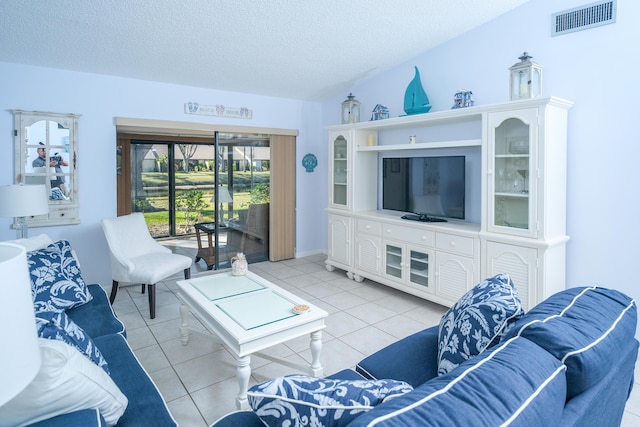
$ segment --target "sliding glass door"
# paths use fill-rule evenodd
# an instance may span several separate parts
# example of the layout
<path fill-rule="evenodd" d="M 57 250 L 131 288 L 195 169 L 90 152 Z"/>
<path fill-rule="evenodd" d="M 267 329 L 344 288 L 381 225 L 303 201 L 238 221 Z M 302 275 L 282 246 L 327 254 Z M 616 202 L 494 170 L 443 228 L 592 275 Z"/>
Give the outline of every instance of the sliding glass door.
<path fill-rule="evenodd" d="M 157 141 L 130 139 L 130 153 L 131 211 L 143 213 L 151 234 L 156 238 L 199 237 L 197 261 L 202 259 L 210 269 L 228 265 L 229 260 L 238 253 L 244 253 L 251 262 L 267 260 L 269 255 L 270 150 L 268 137 L 257 135 L 229 135 L 219 135 L 215 143 L 205 142 Z"/>
<path fill-rule="evenodd" d="M 223 224 L 226 228 L 227 240 L 226 250 L 232 256 L 242 253 L 252 262 L 269 260 L 269 223 L 270 201 L 270 179 L 271 175 L 269 138 L 257 136 L 219 135 L 219 149 L 223 160 L 221 164 L 219 179 L 223 196 L 228 191 L 232 201 L 228 203 L 226 212 L 220 211 L 224 218 Z M 223 202 L 220 209 L 224 208 Z"/>
<path fill-rule="evenodd" d="M 131 140 L 131 200 L 132 212 L 143 212 L 152 237 L 172 237 L 192 234 L 194 223 L 214 219 L 215 207 L 210 202 L 213 195 L 215 159 L 213 144 L 188 144 L 184 143 L 139 141 Z"/>

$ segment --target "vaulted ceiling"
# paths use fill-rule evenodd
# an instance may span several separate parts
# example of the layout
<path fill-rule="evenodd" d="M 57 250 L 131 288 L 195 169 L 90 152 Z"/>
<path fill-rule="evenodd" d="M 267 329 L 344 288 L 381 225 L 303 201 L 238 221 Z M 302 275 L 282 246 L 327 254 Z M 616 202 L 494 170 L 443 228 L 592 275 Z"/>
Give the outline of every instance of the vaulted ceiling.
<path fill-rule="evenodd" d="M 249 0 L 1 0 L 0 5 L 0 61 L 216 89 L 306 100 L 317 100 L 346 91 L 357 80 L 387 70 L 484 23 L 528 1 L 524 0 L 385 0 Z"/>

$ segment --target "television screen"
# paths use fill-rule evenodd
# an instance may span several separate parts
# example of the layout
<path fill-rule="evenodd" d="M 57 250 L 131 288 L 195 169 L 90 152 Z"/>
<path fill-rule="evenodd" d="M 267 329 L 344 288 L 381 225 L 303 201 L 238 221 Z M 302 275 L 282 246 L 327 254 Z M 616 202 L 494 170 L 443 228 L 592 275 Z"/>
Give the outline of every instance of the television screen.
<path fill-rule="evenodd" d="M 465 219 L 465 156 L 442 156 L 438 157 L 382 158 L 383 174 L 382 183 L 383 209 L 393 210 L 446 218 Z"/>

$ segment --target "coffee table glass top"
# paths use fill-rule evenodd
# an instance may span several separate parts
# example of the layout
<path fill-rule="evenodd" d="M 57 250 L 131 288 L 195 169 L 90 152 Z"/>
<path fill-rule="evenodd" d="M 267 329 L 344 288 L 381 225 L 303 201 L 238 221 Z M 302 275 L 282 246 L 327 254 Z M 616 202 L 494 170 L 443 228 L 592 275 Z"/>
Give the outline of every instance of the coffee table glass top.
<path fill-rule="evenodd" d="M 250 330 L 262 326 L 292 317 L 298 315 L 292 311 L 296 303 L 291 301 L 280 295 L 270 290 L 258 291 L 235 298 L 224 299 L 216 303 L 219 308 L 246 330 Z"/>
<path fill-rule="evenodd" d="M 300 315 L 292 311 L 293 307 L 299 303 L 282 295 L 253 279 L 251 275 L 241 276 L 235 276 L 229 273 L 219 273 L 211 276 L 207 279 L 202 278 L 185 281 L 190 284 L 245 330 L 249 330 Z"/>
<path fill-rule="evenodd" d="M 214 301 L 220 299 L 242 294 L 259 290 L 265 289 L 264 286 L 252 280 L 247 276 L 236 276 L 223 274 L 219 274 L 211 277 L 215 280 L 198 280 L 190 281 L 191 284 L 210 300 Z"/>

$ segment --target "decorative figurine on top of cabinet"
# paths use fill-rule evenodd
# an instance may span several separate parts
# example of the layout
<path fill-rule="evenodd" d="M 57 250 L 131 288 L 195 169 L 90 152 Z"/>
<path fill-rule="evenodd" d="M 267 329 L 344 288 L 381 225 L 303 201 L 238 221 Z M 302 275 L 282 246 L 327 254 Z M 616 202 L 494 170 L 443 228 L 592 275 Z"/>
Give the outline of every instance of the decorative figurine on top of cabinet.
<path fill-rule="evenodd" d="M 509 68 L 510 72 L 510 100 L 532 99 L 541 96 L 542 80 L 542 66 L 530 60 L 532 58 L 526 51 L 518 58 L 520 61 Z"/>
<path fill-rule="evenodd" d="M 469 107 L 474 105 L 473 95 L 472 91 L 468 91 L 463 89 L 455 93 L 454 98 L 454 104 L 452 107 L 452 109 L 462 108 Z"/>
<path fill-rule="evenodd" d="M 380 104 L 377 104 L 372 111 L 371 121 L 380 120 L 389 118 L 389 112 L 388 108 Z"/>
<path fill-rule="evenodd" d="M 345 101 L 342 102 L 342 124 L 357 123 L 360 121 L 360 102 L 354 98 L 356 97 L 350 93 Z"/>
<path fill-rule="evenodd" d="M 431 108 L 428 97 L 422 85 L 419 71 L 417 67 L 415 67 L 415 75 L 409 84 L 405 92 L 404 103 L 404 110 L 407 116 L 408 115 L 427 113 Z"/>

